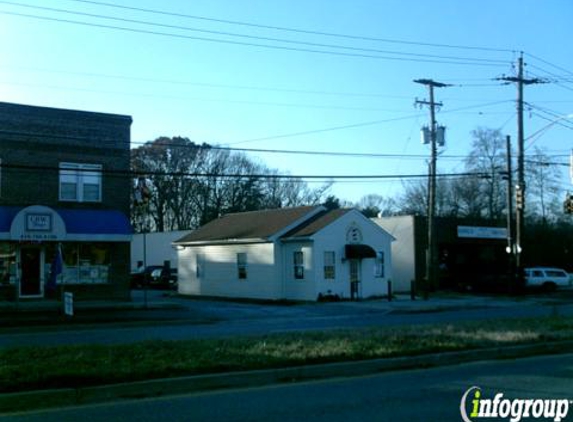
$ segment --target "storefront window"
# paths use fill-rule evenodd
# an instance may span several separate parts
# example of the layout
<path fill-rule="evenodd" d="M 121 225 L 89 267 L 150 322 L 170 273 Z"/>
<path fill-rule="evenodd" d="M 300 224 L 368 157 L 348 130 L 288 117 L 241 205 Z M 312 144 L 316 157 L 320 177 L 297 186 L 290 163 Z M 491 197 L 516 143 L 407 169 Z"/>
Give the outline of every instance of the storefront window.
<path fill-rule="evenodd" d="M 3 285 L 14 284 L 16 276 L 16 253 L 14 245 L 9 243 L 0 242 L 0 286 Z"/>
<path fill-rule="evenodd" d="M 58 279 L 59 283 L 72 284 L 97 284 L 109 282 L 110 260 L 110 246 L 104 243 L 70 243 L 66 242 L 61 245 L 63 264 L 62 276 Z M 45 263 L 51 267 L 51 264 L 55 258 L 56 251 L 55 246 L 51 254 L 47 254 L 50 258 Z"/>

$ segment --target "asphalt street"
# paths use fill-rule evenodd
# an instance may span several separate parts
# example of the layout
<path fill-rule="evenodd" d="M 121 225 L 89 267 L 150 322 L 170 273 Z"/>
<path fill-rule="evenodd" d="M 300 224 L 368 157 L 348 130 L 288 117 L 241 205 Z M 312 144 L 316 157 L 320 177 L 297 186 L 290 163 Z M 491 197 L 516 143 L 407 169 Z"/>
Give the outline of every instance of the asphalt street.
<path fill-rule="evenodd" d="M 61 422 L 82 420 L 111 422 L 116 421 L 195 421 L 227 422 L 234 421 L 344 421 L 461 421 L 460 405 L 465 392 L 472 387 L 479 387 L 483 399 L 493 399 L 496 394 L 502 393 L 504 399 L 563 399 L 570 405 L 564 420 L 573 420 L 573 404 L 569 403 L 573 396 L 573 354 L 502 361 L 487 361 L 421 370 L 400 371 L 369 376 L 332 379 L 326 381 L 276 385 L 267 387 L 218 391 L 151 399 L 128 401 L 7 415 L 3 420 L 16 422 L 55 421 Z M 510 420 L 508 418 L 482 418 L 487 421 Z"/>
<path fill-rule="evenodd" d="M 538 317 L 557 314 L 573 316 L 573 306 L 569 300 L 553 302 L 533 301 L 497 301 L 498 306 L 489 306 L 487 301 L 482 301 L 476 306 L 461 305 L 442 309 L 412 310 L 410 306 L 389 308 L 380 302 L 309 304 L 291 306 L 279 305 L 260 305 L 229 302 L 201 301 L 191 301 L 183 299 L 174 299 L 183 303 L 182 308 L 177 310 L 157 310 L 124 312 L 122 319 L 118 323 L 84 324 L 73 324 L 42 327 L 22 327 L 0 328 L 0 347 L 31 345 L 57 345 L 90 343 L 115 344 L 149 340 L 177 340 L 234 336 L 243 336 L 287 332 L 346 328 L 350 329 L 368 327 L 439 323 L 451 321 L 476 320 L 495 318 Z"/>

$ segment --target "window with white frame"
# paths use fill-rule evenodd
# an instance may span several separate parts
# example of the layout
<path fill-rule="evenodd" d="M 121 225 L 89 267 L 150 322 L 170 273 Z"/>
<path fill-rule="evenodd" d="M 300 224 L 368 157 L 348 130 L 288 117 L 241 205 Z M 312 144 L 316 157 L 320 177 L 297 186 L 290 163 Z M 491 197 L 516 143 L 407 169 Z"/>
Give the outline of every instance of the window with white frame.
<path fill-rule="evenodd" d="M 295 251 L 293 256 L 294 260 L 294 278 L 297 279 L 304 279 L 304 265 L 303 252 L 301 251 Z"/>
<path fill-rule="evenodd" d="M 243 280 L 248 278 L 247 277 L 247 254 L 245 253 L 237 253 L 237 262 L 238 278 Z"/>
<path fill-rule="evenodd" d="M 59 199 L 62 201 L 85 202 L 101 202 L 102 190 L 102 165 L 93 164 L 60 163 L 59 192 Z"/>
<path fill-rule="evenodd" d="M 376 253 L 375 270 L 375 277 L 380 278 L 384 278 L 385 276 L 385 256 L 383 251 L 379 251 Z"/>
<path fill-rule="evenodd" d="M 333 251 L 325 251 L 324 254 L 324 279 L 328 279 L 332 280 L 335 279 L 335 252 Z"/>

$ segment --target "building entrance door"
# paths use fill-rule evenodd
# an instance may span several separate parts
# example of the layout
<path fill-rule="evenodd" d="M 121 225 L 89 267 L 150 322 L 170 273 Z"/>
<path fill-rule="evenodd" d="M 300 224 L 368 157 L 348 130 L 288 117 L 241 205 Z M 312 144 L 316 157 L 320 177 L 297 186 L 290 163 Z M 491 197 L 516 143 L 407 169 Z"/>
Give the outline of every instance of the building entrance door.
<path fill-rule="evenodd" d="M 359 259 L 350 259 L 349 261 L 350 277 L 350 281 L 351 299 L 354 300 L 360 298 L 360 284 L 361 262 Z"/>
<path fill-rule="evenodd" d="M 20 297 L 43 297 L 42 268 L 42 251 L 40 247 L 22 247 L 20 251 L 21 274 L 20 283 Z"/>

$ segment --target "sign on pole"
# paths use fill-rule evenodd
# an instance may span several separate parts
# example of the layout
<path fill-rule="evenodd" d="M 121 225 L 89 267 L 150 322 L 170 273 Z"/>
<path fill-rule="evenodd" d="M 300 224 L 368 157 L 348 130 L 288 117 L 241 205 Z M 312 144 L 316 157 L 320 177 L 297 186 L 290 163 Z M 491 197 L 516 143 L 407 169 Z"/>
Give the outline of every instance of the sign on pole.
<path fill-rule="evenodd" d="M 65 292 L 64 295 L 64 314 L 67 316 L 73 316 L 74 314 L 73 301 L 73 293 L 71 292 Z"/>

